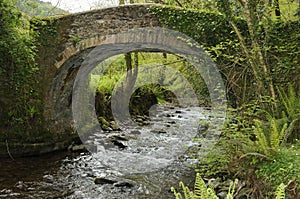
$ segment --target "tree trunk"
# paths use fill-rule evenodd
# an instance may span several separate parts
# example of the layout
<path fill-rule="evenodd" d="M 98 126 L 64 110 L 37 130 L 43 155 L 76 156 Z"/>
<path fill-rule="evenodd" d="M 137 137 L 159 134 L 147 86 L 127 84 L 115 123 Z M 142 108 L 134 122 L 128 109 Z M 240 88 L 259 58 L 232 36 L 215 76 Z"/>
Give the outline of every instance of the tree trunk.
<path fill-rule="evenodd" d="M 121 122 L 129 119 L 128 111 L 130 111 L 126 108 L 129 108 L 131 94 L 133 93 L 133 89 L 137 78 L 138 72 L 138 54 L 136 51 L 134 54 L 134 61 L 133 59 L 134 64 L 134 68 L 133 70 L 132 59 L 132 53 L 127 53 L 124 55 L 127 72 L 126 75 L 126 80 L 122 85 L 122 86 L 118 88 L 117 93 L 117 97 L 114 99 L 118 102 L 115 103 L 119 105 L 119 106 L 114 108 L 117 112 L 114 113 L 118 115 L 118 118 Z"/>
<path fill-rule="evenodd" d="M 281 14 L 279 3 L 279 0 L 274 0 L 275 15 L 277 18 L 280 18 Z"/>
<path fill-rule="evenodd" d="M 132 76 L 133 78 L 132 69 L 132 62 L 131 53 L 126 53 L 125 56 L 126 67 L 127 71 L 126 78 L 126 84 L 124 90 L 124 91 L 127 95 L 129 93 L 131 89 L 130 90 L 132 83 Z"/>
<path fill-rule="evenodd" d="M 243 51 L 248 60 L 250 66 L 252 70 L 255 80 L 257 84 L 256 88 L 256 92 L 260 100 L 262 96 L 269 94 L 275 100 L 275 92 L 273 82 L 271 77 L 270 72 L 263 55 L 263 48 L 259 44 L 259 37 L 257 29 L 259 21 L 259 17 L 257 15 L 257 8 L 258 4 L 251 0 L 238 0 L 243 9 L 243 14 L 246 21 L 250 37 L 251 45 L 251 49 L 247 46 L 245 40 L 231 16 L 227 16 L 234 30 L 237 35 L 241 45 Z M 267 94 L 264 89 L 265 85 L 269 91 Z"/>
<path fill-rule="evenodd" d="M 126 89 L 125 89 L 128 94 L 132 94 L 131 93 L 136 81 L 138 73 L 138 53 L 136 52 L 134 52 L 134 61 L 133 59 L 134 65 L 134 71 L 132 67 L 132 62 L 131 53 L 129 53 L 125 54 L 126 63 L 127 71 L 127 77 L 126 75 L 127 84 Z"/>

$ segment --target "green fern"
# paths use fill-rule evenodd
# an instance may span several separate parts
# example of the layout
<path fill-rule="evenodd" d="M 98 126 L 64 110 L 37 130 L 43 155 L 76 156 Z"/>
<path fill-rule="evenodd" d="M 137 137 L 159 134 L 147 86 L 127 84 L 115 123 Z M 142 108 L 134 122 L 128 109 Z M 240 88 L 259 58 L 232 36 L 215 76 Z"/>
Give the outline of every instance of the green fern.
<path fill-rule="evenodd" d="M 277 187 L 275 195 L 275 199 L 285 199 L 285 185 L 282 183 Z"/>
<path fill-rule="evenodd" d="M 208 198 L 213 199 L 219 199 L 219 198 L 216 194 L 214 190 L 215 189 L 209 188 L 207 189 L 208 197 Z"/>
<path fill-rule="evenodd" d="M 171 191 L 172 191 L 175 197 L 175 199 L 182 199 L 182 197 L 181 193 L 178 193 L 174 187 L 171 187 Z"/>
<path fill-rule="evenodd" d="M 258 149 L 265 155 L 269 156 L 270 154 L 270 149 L 267 137 L 264 130 L 265 130 L 262 125 L 262 122 L 258 120 L 254 120 L 255 124 L 254 128 L 253 126 L 253 131 L 257 139 L 256 144 L 258 145 Z"/>
<path fill-rule="evenodd" d="M 256 143 L 263 154 L 267 156 L 274 155 L 276 154 L 280 146 L 284 141 L 286 136 L 290 133 L 290 128 L 288 128 L 288 123 L 281 124 L 280 120 L 277 119 L 267 112 L 263 112 L 267 114 L 266 115 L 267 120 L 266 124 L 263 124 L 263 122 L 259 120 L 254 120 L 254 122 L 253 131 L 257 139 Z"/>
<path fill-rule="evenodd" d="M 171 191 L 172 191 L 175 197 L 175 199 L 219 199 L 214 190 L 212 187 L 207 187 L 205 183 L 201 177 L 199 173 L 196 174 L 196 179 L 194 187 L 194 192 L 190 190 L 187 186 L 185 186 L 183 182 L 179 183 L 181 188 L 182 188 L 184 196 L 184 198 L 183 198 L 181 193 L 177 192 L 175 188 L 171 186 Z M 275 194 L 275 199 L 285 199 L 285 187 L 286 187 L 282 182 L 277 188 Z M 230 183 L 230 186 L 227 194 L 226 199 L 234 199 L 235 195 L 235 190 L 237 183 L 238 185 L 238 180 L 236 179 L 235 181 Z"/>
<path fill-rule="evenodd" d="M 269 123 L 270 123 L 270 147 L 276 150 L 278 149 L 284 137 L 286 129 L 287 129 L 287 123 L 286 123 L 281 127 L 279 122 L 274 117 L 269 114 L 267 114 L 267 118 Z"/>
<path fill-rule="evenodd" d="M 195 183 L 194 188 L 195 197 L 199 198 L 203 197 L 201 198 L 208 198 L 207 188 L 205 183 L 201 177 L 199 173 L 196 174 L 196 179 Z"/>
<path fill-rule="evenodd" d="M 180 182 L 180 184 L 184 193 L 185 199 L 193 199 L 194 197 L 193 196 L 193 192 L 190 191 L 188 187 L 185 186 L 183 182 Z"/>
<path fill-rule="evenodd" d="M 286 119 L 289 124 L 284 137 L 283 141 L 286 142 L 287 140 L 291 135 L 295 129 L 296 127 L 296 125 L 300 119 L 300 98 L 291 83 L 288 86 L 288 91 L 286 92 L 278 88 L 277 89 L 279 94 L 280 100 L 283 105 L 285 110 L 283 111 L 282 112 L 282 117 Z"/>
<path fill-rule="evenodd" d="M 183 182 L 181 182 L 179 183 L 184 195 L 185 199 L 219 199 L 214 190 L 213 187 L 207 187 L 204 181 L 201 177 L 199 173 L 197 173 L 196 176 L 196 180 L 194 186 L 194 191 L 190 191 L 188 187 L 185 186 Z M 235 182 L 230 184 L 229 191 L 228 189 L 227 199 L 233 199 L 235 187 L 237 183 L 237 180 L 235 180 Z M 177 192 L 173 186 L 171 189 L 171 190 L 176 198 L 177 199 L 183 199 L 181 193 Z"/>
<path fill-rule="evenodd" d="M 226 199 L 233 199 L 234 197 L 235 186 L 238 184 L 238 180 L 236 178 L 235 181 L 230 183 L 230 185 Z"/>
<path fill-rule="evenodd" d="M 295 128 L 298 121 L 298 119 L 294 119 L 293 121 L 288 124 L 290 125 L 288 125 L 283 137 L 282 143 L 286 143 L 287 141 L 287 140 L 293 132 Z"/>
<path fill-rule="evenodd" d="M 297 97 L 297 93 L 293 87 L 292 84 L 289 84 L 288 86 L 288 90 L 289 91 L 285 92 L 277 87 L 277 90 L 279 94 L 280 100 L 284 106 L 286 111 L 287 115 L 291 121 L 296 120 L 294 119 L 298 120 L 300 115 L 300 99 L 298 95 Z"/>
<path fill-rule="evenodd" d="M 287 93 L 277 88 L 279 94 L 280 100 L 286 110 L 282 111 L 281 118 L 277 119 L 272 115 L 266 111 L 262 111 L 265 115 L 267 120 L 265 125 L 262 121 L 256 120 L 254 121 L 254 125 L 253 129 L 254 133 L 257 138 L 257 142 L 256 143 L 263 154 L 267 156 L 274 155 L 276 154 L 280 146 L 281 145 L 286 143 L 288 139 L 294 131 L 299 120 L 300 116 L 300 98 L 298 97 L 296 92 L 291 84 L 289 84 Z"/>

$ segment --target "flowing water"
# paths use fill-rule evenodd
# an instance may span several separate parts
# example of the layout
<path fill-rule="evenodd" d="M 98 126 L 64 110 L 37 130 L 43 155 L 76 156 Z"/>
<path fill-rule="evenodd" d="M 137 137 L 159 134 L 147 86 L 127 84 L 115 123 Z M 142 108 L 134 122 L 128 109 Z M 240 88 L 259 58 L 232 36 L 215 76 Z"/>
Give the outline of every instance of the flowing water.
<path fill-rule="evenodd" d="M 14 160 L 8 159 L 1 159 L 0 166 L 0 198 L 70 198 L 121 199 L 146 198 L 161 199 L 174 198 L 170 190 L 171 186 L 178 186 L 179 181 L 183 181 L 188 185 L 192 185 L 194 178 L 194 171 L 191 165 L 194 160 L 187 155 L 187 150 L 197 145 L 192 139 L 197 136 L 197 128 L 201 120 L 205 121 L 209 120 L 209 111 L 201 108 L 191 108 L 157 107 L 151 113 L 150 120 L 144 121 L 144 125 L 123 126 L 121 131 L 115 131 L 103 133 L 95 132 L 90 137 L 89 141 L 95 145 L 97 149 L 95 153 L 86 152 L 80 153 L 76 153 L 64 152 L 36 157 L 22 158 Z M 93 181 L 98 178 L 97 184 Z"/>

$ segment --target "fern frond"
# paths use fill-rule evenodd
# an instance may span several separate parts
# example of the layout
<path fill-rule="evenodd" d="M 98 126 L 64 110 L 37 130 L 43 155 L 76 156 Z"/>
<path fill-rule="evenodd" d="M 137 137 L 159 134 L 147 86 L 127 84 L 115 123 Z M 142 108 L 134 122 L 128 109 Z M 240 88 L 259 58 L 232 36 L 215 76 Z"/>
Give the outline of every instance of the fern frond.
<path fill-rule="evenodd" d="M 294 119 L 288 126 L 285 131 L 283 136 L 281 144 L 282 144 L 286 143 L 288 138 L 292 133 L 298 120 L 299 119 Z"/>
<path fill-rule="evenodd" d="M 175 197 L 175 199 L 183 199 L 181 194 L 176 192 L 176 189 L 173 187 L 171 187 L 171 191 L 172 191 Z"/>
<path fill-rule="evenodd" d="M 195 199 L 201 199 L 208 198 L 207 187 L 204 181 L 201 177 L 199 173 L 196 174 L 196 179 L 194 187 Z"/>
<path fill-rule="evenodd" d="M 212 188 L 208 188 L 207 190 L 208 198 L 211 199 L 219 199 L 219 198 L 215 193 L 215 192 Z"/>
<path fill-rule="evenodd" d="M 285 199 L 285 185 L 282 183 L 277 187 L 275 195 L 275 199 Z"/>
<path fill-rule="evenodd" d="M 288 116 L 290 120 L 293 120 L 299 117 L 300 113 L 300 99 L 292 84 L 289 84 L 288 87 L 288 91 L 286 92 L 282 90 L 277 87 L 278 95 L 279 93 L 280 100 L 284 106 L 285 109 Z"/>
<path fill-rule="evenodd" d="M 183 182 L 180 182 L 180 187 L 181 185 L 184 195 L 185 199 L 193 199 L 193 194 L 189 189 L 189 188 L 185 186 Z"/>
<path fill-rule="evenodd" d="M 264 130 L 262 126 L 262 122 L 258 120 L 254 120 L 255 126 L 253 127 L 253 131 L 257 139 L 258 148 L 264 153 L 262 154 L 268 155 L 266 156 L 270 155 L 269 149 L 270 151 L 270 149 L 268 140 L 264 132 Z"/>
<path fill-rule="evenodd" d="M 269 130 L 270 136 L 269 135 L 270 143 L 270 147 L 272 148 L 276 148 L 274 149 L 278 148 L 279 144 L 279 133 L 280 135 L 278 128 L 275 118 L 268 118 L 269 123 L 270 127 L 270 132 Z"/>
<path fill-rule="evenodd" d="M 272 118 L 271 118 L 269 122 L 270 124 L 270 130 L 271 128 L 270 135 L 270 147 L 274 149 L 275 150 L 277 150 L 282 142 L 284 138 L 285 133 L 288 126 L 288 125 L 286 122 L 281 128 L 281 125 L 278 120 L 277 121 L 274 117 Z"/>
<path fill-rule="evenodd" d="M 185 199 L 219 199 L 219 198 L 216 194 L 213 187 L 210 184 L 210 187 L 207 187 L 204 181 L 201 177 L 199 173 L 197 173 L 194 187 L 194 192 L 189 190 L 189 188 L 185 186 L 183 182 L 180 182 L 179 184 L 183 191 Z M 226 199 L 233 199 L 234 197 L 235 188 L 238 183 L 238 181 L 236 178 L 235 181 L 230 183 L 230 188 L 229 186 L 228 193 Z M 176 191 L 174 187 L 171 187 L 171 190 L 176 198 L 177 199 L 183 199 L 182 195 Z"/>
<path fill-rule="evenodd" d="M 238 179 L 235 179 L 235 181 L 230 183 L 229 190 L 228 188 L 228 193 L 226 197 L 226 199 L 233 199 L 234 197 L 235 187 L 238 183 Z"/>
<path fill-rule="evenodd" d="M 286 123 L 285 123 L 282 128 L 280 132 L 279 131 L 278 143 L 277 147 L 278 149 L 283 140 L 287 129 L 288 128 L 288 124 Z"/>

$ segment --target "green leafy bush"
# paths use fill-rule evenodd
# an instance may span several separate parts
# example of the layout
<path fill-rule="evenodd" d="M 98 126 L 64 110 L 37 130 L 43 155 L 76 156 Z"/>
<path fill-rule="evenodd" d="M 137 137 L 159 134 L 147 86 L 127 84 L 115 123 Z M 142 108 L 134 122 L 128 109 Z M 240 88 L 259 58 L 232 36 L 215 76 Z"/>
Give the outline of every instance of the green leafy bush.
<path fill-rule="evenodd" d="M 8 125 L 9 129 L 18 125 L 22 127 L 22 131 L 24 132 L 24 128 L 32 128 L 32 123 L 38 113 L 40 101 L 38 98 L 38 93 L 34 90 L 32 85 L 37 83 L 35 76 L 38 72 L 38 68 L 35 63 L 35 57 L 36 53 L 35 40 L 37 35 L 33 30 L 28 16 L 17 9 L 14 1 L 6 0 L 2 0 L 0 3 L 0 60 L 0 104 L 4 104 L 0 117 L 3 121 L 1 121 L 3 127 Z"/>
<path fill-rule="evenodd" d="M 278 154 L 269 160 L 261 163 L 256 170 L 256 174 L 258 178 L 262 178 L 266 187 L 270 187 L 270 191 L 274 192 L 277 186 L 282 183 L 286 185 L 291 185 L 291 187 L 287 187 L 292 190 L 296 190 L 300 191 L 300 166 L 299 168 L 300 160 L 300 148 L 293 147 L 293 148 L 284 149 L 284 148 L 278 151 Z"/>
<path fill-rule="evenodd" d="M 195 166 L 196 171 L 207 177 L 221 178 L 223 181 L 227 179 L 238 178 L 245 183 L 249 193 L 253 197 L 274 196 L 275 189 L 280 183 L 289 184 L 289 181 L 293 181 L 293 190 L 298 184 L 299 174 L 299 170 L 297 166 L 300 162 L 299 155 L 299 149 L 297 152 L 297 145 L 292 148 L 287 148 L 290 144 L 283 139 L 289 134 L 291 124 L 284 118 L 277 119 L 268 112 L 262 110 L 255 101 L 252 104 L 245 105 L 238 109 L 233 109 L 230 113 L 218 142 L 214 148 L 210 150 L 206 156 L 199 155 L 199 163 Z M 201 155 L 201 148 L 199 148 L 200 152 Z M 290 193 L 288 189 L 286 190 Z"/>

